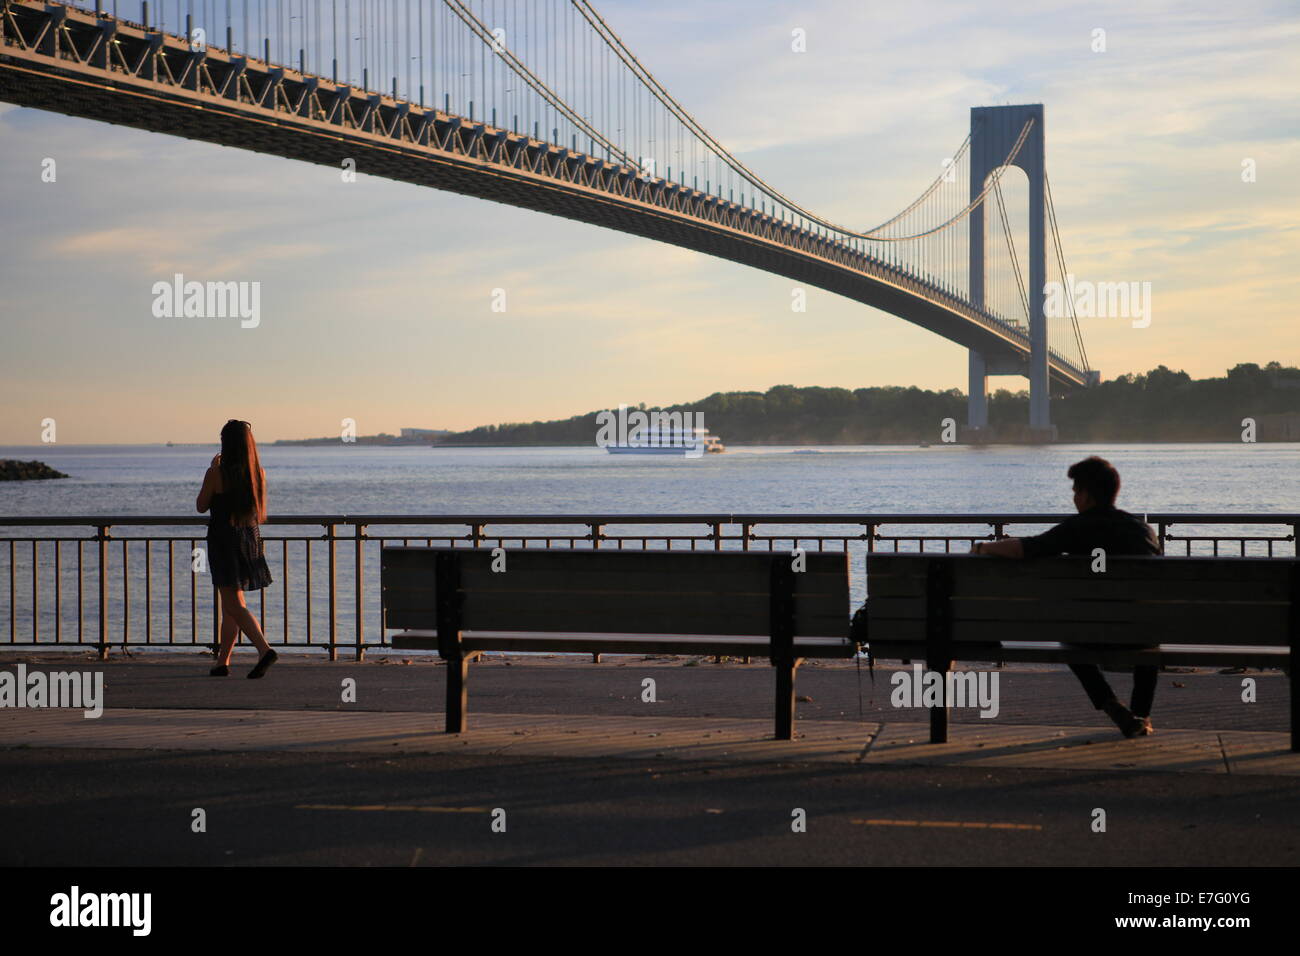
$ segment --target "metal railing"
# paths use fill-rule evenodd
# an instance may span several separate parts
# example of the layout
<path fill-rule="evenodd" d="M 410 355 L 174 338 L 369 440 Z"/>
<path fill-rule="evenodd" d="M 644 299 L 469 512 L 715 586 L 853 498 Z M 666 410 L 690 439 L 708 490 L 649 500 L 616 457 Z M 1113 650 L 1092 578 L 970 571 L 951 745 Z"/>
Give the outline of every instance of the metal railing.
<path fill-rule="evenodd" d="M 275 580 L 269 588 L 246 594 L 263 628 L 272 644 L 325 650 L 333 661 L 344 650 L 363 660 L 366 650 L 389 647 L 377 585 L 380 550 L 385 544 L 520 548 L 662 548 L 678 550 L 775 550 L 848 551 L 854 606 L 865 597 L 865 555 L 879 551 L 965 551 L 973 541 L 1033 533 L 1064 518 L 1065 514 L 737 514 L 677 515 L 629 514 L 535 515 L 332 515 L 272 516 L 264 527 L 267 560 Z M 94 647 L 106 658 L 111 647 L 216 647 L 222 614 L 205 566 L 205 517 L 112 515 L 54 517 L 0 516 L 0 581 L 7 579 L 7 608 L 0 609 L 0 628 L 7 617 L 7 637 L 0 646 Z M 1166 554 L 1296 557 L 1300 514 L 1219 514 L 1147 513 Z"/>

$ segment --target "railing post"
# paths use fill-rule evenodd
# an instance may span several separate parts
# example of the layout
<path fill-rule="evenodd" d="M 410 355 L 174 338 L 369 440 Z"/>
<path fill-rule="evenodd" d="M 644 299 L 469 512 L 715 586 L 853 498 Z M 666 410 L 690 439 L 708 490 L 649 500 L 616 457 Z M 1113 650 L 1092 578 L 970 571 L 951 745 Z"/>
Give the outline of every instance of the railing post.
<path fill-rule="evenodd" d="M 589 525 L 590 531 L 590 537 L 593 543 L 593 550 L 599 549 L 601 539 L 603 535 L 603 525 L 597 523 L 593 523 Z M 601 654 L 598 652 L 593 652 L 592 657 L 595 664 L 601 663 Z"/>
<path fill-rule="evenodd" d="M 77 644 L 84 643 L 84 541 L 78 538 L 77 545 L 77 601 L 78 627 Z"/>
<path fill-rule="evenodd" d="M 354 526 L 355 536 L 355 596 L 356 600 L 355 611 L 356 641 L 355 660 L 360 661 L 364 660 L 364 621 L 363 617 L 364 599 L 364 555 L 363 550 L 365 526 L 359 523 Z"/>
<path fill-rule="evenodd" d="M 1297 657 L 1300 657 L 1300 564 L 1293 564 L 1291 568 L 1289 622 L 1289 650 L 1287 675 L 1289 686 L 1291 749 L 1292 753 L 1300 753 L 1300 699 L 1297 695 L 1300 691 L 1300 679 L 1297 675 Z M 1296 529 L 1300 532 L 1300 524 Z"/>
<path fill-rule="evenodd" d="M 285 644 L 289 644 L 290 626 L 290 609 L 288 575 L 288 541 L 282 538 L 281 542 L 282 558 L 281 585 L 283 598 L 282 603 L 282 639 Z"/>
<path fill-rule="evenodd" d="M 61 562 L 60 558 L 61 542 L 56 539 L 54 557 L 54 579 L 55 643 L 61 642 Z"/>
<path fill-rule="evenodd" d="M 32 538 L 32 614 L 33 634 L 32 639 L 34 644 L 39 644 L 39 562 L 38 539 Z"/>
<path fill-rule="evenodd" d="M 993 523 L 994 531 L 994 537 L 996 541 L 1004 537 L 1005 523 Z M 1005 661 L 1000 659 L 996 662 L 996 666 L 1000 669 L 1005 668 Z M 945 716 L 944 732 L 946 740 L 946 718 Z"/>
<path fill-rule="evenodd" d="M 337 634 L 336 630 L 337 616 L 336 565 L 336 550 L 335 523 L 331 522 L 325 524 L 328 547 L 328 581 L 329 603 L 329 661 L 337 661 Z"/>
<path fill-rule="evenodd" d="M 99 660 L 108 660 L 107 609 L 107 574 L 106 563 L 109 525 L 96 525 L 96 537 L 98 548 L 98 580 L 99 602 L 98 606 L 99 628 Z"/>
<path fill-rule="evenodd" d="M 145 611 L 146 631 L 145 644 L 151 644 L 152 628 L 152 591 L 151 584 L 152 574 L 151 567 L 152 539 L 147 536 L 144 542 L 145 562 Z"/>

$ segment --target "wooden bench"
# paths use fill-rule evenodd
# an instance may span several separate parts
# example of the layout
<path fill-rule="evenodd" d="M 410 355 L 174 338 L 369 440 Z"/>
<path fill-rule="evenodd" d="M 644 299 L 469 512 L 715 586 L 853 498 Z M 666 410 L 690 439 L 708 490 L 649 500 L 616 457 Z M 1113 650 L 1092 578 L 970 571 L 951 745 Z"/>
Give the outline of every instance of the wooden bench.
<path fill-rule="evenodd" d="M 851 658 L 857 649 L 849 640 L 848 556 L 843 553 L 807 553 L 805 569 L 796 572 L 789 553 L 559 550 L 524 549 L 504 552 L 505 571 L 493 571 L 493 550 L 419 547 L 383 547 L 381 558 L 383 627 L 402 631 L 392 637 L 394 649 L 436 649 L 447 664 L 446 732 L 461 733 L 466 727 L 468 661 L 483 651 L 585 653 L 634 653 L 768 656 L 776 669 L 776 739 L 792 739 L 794 728 L 794 676 L 803 658 Z"/>
<path fill-rule="evenodd" d="M 1280 558 L 1110 557 L 1103 572 L 1092 572 L 1090 557 L 1017 560 L 985 556 L 874 553 L 868 556 L 868 640 L 872 659 L 924 659 L 928 670 L 946 673 L 954 661 L 1088 662 L 1107 667 L 1165 664 L 1278 667 L 1290 670 L 1291 750 L 1300 750 L 1300 711 L 1292 662 L 1300 644 L 1300 561 Z M 947 701 L 931 711 L 931 742 L 947 741 Z"/>

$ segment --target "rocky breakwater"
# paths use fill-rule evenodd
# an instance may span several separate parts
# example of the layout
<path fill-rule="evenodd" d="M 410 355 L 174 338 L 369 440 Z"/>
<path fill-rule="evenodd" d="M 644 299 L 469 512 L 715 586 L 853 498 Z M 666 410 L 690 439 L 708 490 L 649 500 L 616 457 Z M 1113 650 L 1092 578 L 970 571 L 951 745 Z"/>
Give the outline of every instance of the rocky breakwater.
<path fill-rule="evenodd" d="M 70 477 L 54 469 L 42 462 L 36 461 L 0 460 L 0 481 L 33 480 L 64 478 Z"/>

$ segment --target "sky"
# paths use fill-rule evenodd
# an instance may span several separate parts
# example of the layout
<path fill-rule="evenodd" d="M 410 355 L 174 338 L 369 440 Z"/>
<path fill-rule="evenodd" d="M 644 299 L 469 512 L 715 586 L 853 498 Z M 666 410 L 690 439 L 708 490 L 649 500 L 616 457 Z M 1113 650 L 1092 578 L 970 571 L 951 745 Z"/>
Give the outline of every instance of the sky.
<path fill-rule="evenodd" d="M 0 444 L 38 445 L 46 418 L 56 420 L 58 442 L 209 442 L 229 417 L 250 420 L 260 442 L 338 434 L 346 417 L 360 434 L 552 419 L 623 404 L 688 402 L 718 391 L 800 386 L 966 388 L 967 351 L 901 319 L 813 288 L 803 313 L 792 312 L 790 280 L 668 245 L 509 206 L 367 176 L 342 184 L 338 170 L 0 103 Z M 1150 282 L 1151 323 L 1142 329 L 1121 318 L 1081 319 L 1090 362 L 1105 378 L 1165 365 L 1205 378 L 1241 362 L 1300 364 L 1300 271 L 1300 7 L 1269 2 L 1017 3 L 708 2 L 601 0 L 595 6 L 675 98 L 742 161 L 787 195 L 832 220 L 866 227 L 888 218 L 920 193 L 967 134 L 971 106 L 1043 102 L 1048 166 L 1069 271 L 1084 281 Z M 235 319 L 155 317 L 153 285 L 174 275 L 261 283 L 261 322 L 253 329 Z M 43 159 L 57 160 L 57 181 L 42 182 Z M 1026 388 L 1025 378 L 997 377 L 991 387 Z M 507 311 L 492 311 L 494 288 L 507 290 Z M 793 30 L 805 31 L 806 52 L 791 50 Z"/>

